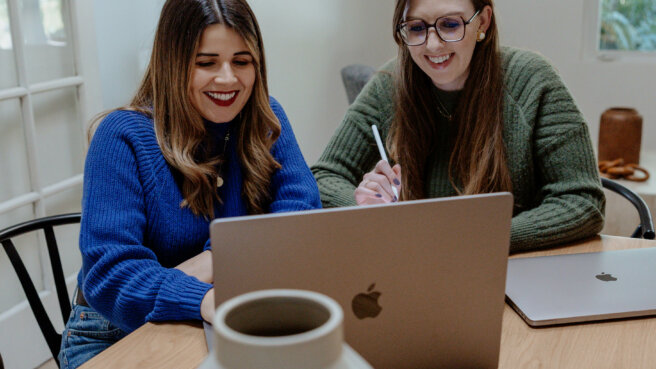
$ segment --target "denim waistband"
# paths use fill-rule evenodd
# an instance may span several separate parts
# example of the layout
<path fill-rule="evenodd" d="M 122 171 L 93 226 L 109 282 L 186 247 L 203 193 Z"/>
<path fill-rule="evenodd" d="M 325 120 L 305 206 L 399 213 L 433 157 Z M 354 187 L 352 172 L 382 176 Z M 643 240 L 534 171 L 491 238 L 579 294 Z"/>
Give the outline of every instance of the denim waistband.
<path fill-rule="evenodd" d="M 78 287 L 76 290 L 75 304 L 83 306 L 88 307 L 90 307 L 89 306 L 83 294 L 81 289 Z"/>

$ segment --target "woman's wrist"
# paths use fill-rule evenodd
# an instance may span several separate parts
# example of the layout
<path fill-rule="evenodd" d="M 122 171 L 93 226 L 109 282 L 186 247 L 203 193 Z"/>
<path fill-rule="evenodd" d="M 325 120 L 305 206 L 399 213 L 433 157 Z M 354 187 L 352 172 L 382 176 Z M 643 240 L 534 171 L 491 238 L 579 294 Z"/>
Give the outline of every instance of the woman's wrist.
<path fill-rule="evenodd" d="M 210 250 L 207 250 L 175 267 L 183 272 L 188 275 L 195 277 L 199 280 L 206 283 L 213 283 L 212 262 L 212 254 Z"/>
<path fill-rule="evenodd" d="M 215 308 L 214 307 L 214 288 L 210 288 L 203 298 L 201 302 L 200 309 L 201 316 L 203 320 L 207 321 L 209 323 L 213 323 L 214 312 Z"/>

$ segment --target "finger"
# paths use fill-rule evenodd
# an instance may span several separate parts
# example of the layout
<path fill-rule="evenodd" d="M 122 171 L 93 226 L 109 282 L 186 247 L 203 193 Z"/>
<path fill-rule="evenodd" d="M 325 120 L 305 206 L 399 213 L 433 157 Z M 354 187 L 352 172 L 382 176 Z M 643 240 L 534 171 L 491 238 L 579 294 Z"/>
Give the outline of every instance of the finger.
<path fill-rule="evenodd" d="M 355 192 L 357 196 L 364 197 L 368 197 L 380 199 L 385 199 L 385 196 L 378 192 L 374 190 L 372 190 L 368 188 L 362 187 L 358 187 Z"/>
<path fill-rule="evenodd" d="M 354 194 L 357 205 L 362 205 L 381 204 L 389 202 L 391 200 L 385 198 L 383 195 L 367 188 L 358 187 Z"/>
<path fill-rule="evenodd" d="M 382 174 L 386 176 L 389 182 L 398 188 L 401 184 L 400 177 L 398 177 L 396 172 L 392 168 L 389 163 L 383 160 L 381 160 L 376 164 L 375 171 Z"/>
<path fill-rule="evenodd" d="M 397 186 L 400 185 L 400 180 L 397 176 L 397 175 L 392 168 L 389 163 L 383 160 L 381 160 L 376 164 L 375 171 L 384 175 L 387 177 L 389 182 L 392 183 Z"/>
<path fill-rule="evenodd" d="M 388 196 L 390 199 L 394 199 L 396 195 L 395 195 L 390 182 L 386 175 L 370 172 L 364 175 L 366 180 L 365 187 L 381 193 Z"/>
<path fill-rule="evenodd" d="M 402 175 L 401 168 L 400 164 L 395 164 L 392 168 L 392 169 L 399 179 L 401 179 L 401 173 Z"/>
<path fill-rule="evenodd" d="M 366 179 L 362 182 L 360 187 L 374 192 L 374 193 L 379 195 L 387 201 L 394 201 L 394 194 L 390 193 L 391 187 L 389 183 L 387 182 L 387 178 L 382 175 L 372 174 L 367 178 L 376 177 L 376 180 L 372 180 Z M 384 182 L 381 186 L 380 181 Z"/>
<path fill-rule="evenodd" d="M 399 181 L 399 183 L 396 187 L 400 190 L 402 183 L 402 174 L 401 167 L 399 164 L 395 164 L 393 168 L 392 166 L 392 169 L 396 175 Z"/>

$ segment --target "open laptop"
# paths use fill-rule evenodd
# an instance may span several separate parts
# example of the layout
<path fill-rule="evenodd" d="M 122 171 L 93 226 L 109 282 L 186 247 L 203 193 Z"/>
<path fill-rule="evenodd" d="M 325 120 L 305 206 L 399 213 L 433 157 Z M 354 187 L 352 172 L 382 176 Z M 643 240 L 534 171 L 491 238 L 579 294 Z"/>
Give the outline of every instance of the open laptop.
<path fill-rule="evenodd" d="M 282 288 L 312 290 L 334 298 L 343 307 L 346 342 L 376 368 L 496 368 L 498 364 L 511 217 L 513 200 L 509 193 L 493 194 L 402 202 L 393 204 L 343 208 L 221 219 L 211 222 L 215 295 L 217 305 L 235 296 L 256 290 Z M 377 315 L 375 307 L 367 312 L 353 311 L 356 295 L 379 292 Z"/>
<path fill-rule="evenodd" d="M 656 314 L 656 294 L 653 289 L 656 284 L 656 248 L 638 249 L 511 259 L 508 264 L 506 291 L 509 303 L 530 326 L 541 326 L 643 316 Z"/>

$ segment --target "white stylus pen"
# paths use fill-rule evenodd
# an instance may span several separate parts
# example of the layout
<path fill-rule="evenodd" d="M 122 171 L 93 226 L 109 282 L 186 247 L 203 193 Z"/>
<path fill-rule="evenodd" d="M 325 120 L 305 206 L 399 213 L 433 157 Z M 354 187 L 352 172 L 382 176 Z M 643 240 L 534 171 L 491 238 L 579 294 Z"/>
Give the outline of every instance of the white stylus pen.
<path fill-rule="evenodd" d="M 373 133 L 379 152 L 382 159 L 383 160 L 389 163 L 385 150 L 380 137 L 379 132 L 376 125 L 372 125 L 372 129 Z M 396 187 L 392 183 L 392 190 L 396 198 L 398 199 L 399 197 L 398 191 Z"/>

